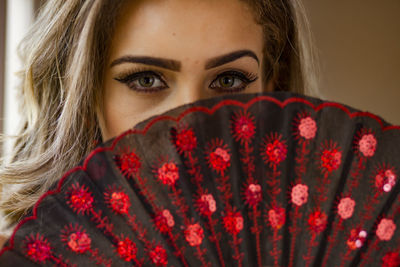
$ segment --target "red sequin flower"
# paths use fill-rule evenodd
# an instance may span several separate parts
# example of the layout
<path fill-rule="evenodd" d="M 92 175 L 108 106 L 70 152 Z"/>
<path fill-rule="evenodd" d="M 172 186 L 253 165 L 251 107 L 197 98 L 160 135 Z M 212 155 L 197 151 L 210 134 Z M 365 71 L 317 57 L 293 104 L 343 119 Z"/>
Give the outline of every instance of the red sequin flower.
<path fill-rule="evenodd" d="M 203 228 L 197 223 L 189 225 L 188 225 L 184 232 L 186 240 L 191 246 L 198 246 L 201 244 L 204 237 L 204 235 Z"/>
<path fill-rule="evenodd" d="M 229 211 L 223 218 L 223 224 L 227 232 L 228 232 L 234 235 L 238 234 L 243 228 L 243 219 L 242 215 L 238 212 Z"/>
<path fill-rule="evenodd" d="M 271 226 L 273 228 L 277 230 L 278 230 L 284 225 L 286 217 L 285 211 L 286 210 L 280 207 L 274 207 L 268 211 L 268 219 Z"/>
<path fill-rule="evenodd" d="M 259 184 L 250 183 L 252 184 L 249 184 L 245 191 L 245 199 L 248 205 L 252 206 L 253 207 L 257 206 L 260 201 L 262 200 L 261 187 Z"/>
<path fill-rule="evenodd" d="M 127 214 L 131 204 L 130 200 L 128 195 L 122 191 L 115 191 L 110 193 L 104 192 L 106 201 L 112 209 L 114 211 L 119 214 Z"/>
<path fill-rule="evenodd" d="M 216 211 L 216 202 L 214 198 L 211 194 L 203 194 L 196 200 L 195 204 L 199 211 L 202 215 L 207 217 L 209 216 Z"/>
<path fill-rule="evenodd" d="M 306 203 L 308 198 L 308 185 L 298 184 L 292 188 L 291 195 L 291 200 L 295 205 L 300 206 Z"/>
<path fill-rule="evenodd" d="M 43 263 L 48 260 L 51 256 L 52 253 L 50 245 L 48 241 L 41 235 L 37 233 L 35 237 L 32 233 L 31 236 L 26 238 L 24 242 L 25 252 L 29 258 L 35 262 L 39 263 Z"/>
<path fill-rule="evenodd" d="M 330 143 L 330 145 L 324 145 L 328 147 L 324 149 L 323 148 L 321 155 L 321 161 L 320 163 L 322 168 L 324 172 L 331 172 L 338 169 L 341 163 L 341 159 L 342 153 L 336 148 L 336 144 L 334 143 Z"/>
<path fill-rule="evenodd" d="M 81 226 L 75 225 L 75 228 L 70 225 L 68 226 L 67 226 L 62 230 L 61 239 L 72 251 L 82 254 L 91 249 L 91 239 L 88 234 L 87 235 L 84 229 L 83 231 Z"/>
<path fill-rule="evenodd" d="M 157 266 L 166 266 L 168 263 L 167 253 L 165 249 L 161 246 L 160 245 L 156 246 L 148 253 L 151 260 L 153 264 L 154 264 Z"/>
<path fill-rule="evenodd" d="M 308 224 L 311 230 L 317 233 L 321 232 L 325 229 L 327 222 L 327 216 L 325 213 L 318 210 L 309 215 Z"/>
<path fill-rule="evenodd" d="M 183 128 L 173 130 L 172 136 L 174 143 L 177 148 L 178 152 L 181 154 L 185 152 L 190 152 L 197 147 L 197 139 L 193 130 L 190 128 L 183 127 Z"/>
<path fill-rule="evenodd" d="M 155 220 L 155 224 L 158 229 L 159 229 L 161 233 L 165 233 L 169 231 L 173 227 L 175 223 L 174 219 L 172 215 L 168 209 L 164 209 L 156 215 Z"/>
<path fill-rule="evenodd" d="M 317 126 L 315 120 L 308 116 L 309 117 L 307 117 L 300 119 L 300 122 L 298 128 L 300 135 L 306 139 L 311 139 L 315 137 L 317 129 Z"/>
<path fill-rule="evenodd" d="M 367 133 L 369 134 L 363 134 L 358 143 L 360 152 L 366 157 L 370 157 L 374 155 L 376 149 L 377 141 L 375 137 L 372 133 Z"/>
<path fill-rule="evenodd" d="M 281 136 L 276 133 L 268 136 L 264 139 L 263 144 L 261 147 L 261 151 L 263 158 L 263 159 L 267 164 L 276 165 L 280 164 L 286 157 L 287 153 L 287 145 L 286 145 L 284 140 L 281 140 Z"/>
<path fill-rule="evenodd" d="M 395 223 L 391 219 L 383 218 L 378 225 L 376 230 L 376 234 L 380 240 L 385 240 L 387 241 L 391 239 L 395 231 L 396 227 Z"/>
<path fill-rule="evenodd" d="M 375 185 L 378 189 L 383 191 L 386 192 L 390 192 L 396 183 L 396 175 L 393 170 L 389 169 L 385 169 L 387 170 L 381 170 L 375 177 Z"/>
<path fill-rule="evenodd" d="M 367 236 L 367 232 L 366 231 L 359 228 L 355 228 L 350 231 L 350 235 L 347 241 L 347 246 L 348 244 L 349 248 L 353 250 L 362 247 L 365 241 Z"/>
<path fill-rule="evenodd" d="M 338 207 L 338 213 L 342 219 L 347 219 L 351 217 L 354 211 L 355 203 L 355 201 L 349 197 L 345 197 L 340 200 Z"/>
<path fill-rule="evenodd" d="M 255 128 L 254 117 L 249 115 L 249 113 L 244 113 L 240 112 L 240 113 L 235 114 L 235 116 L 233 119 L 233 135 L 236 141 L 240 141 L 242 145 L 245 142 L 249 142 L 254 135 L 255 133 Z"/>
<path fill-rule="evenodd" d="M 83 185 L 81 186 L 78 182 L 74 184 L 73 184 L 69 190 L 68 190 L 66 198 L 69 200 L 67 202 L 72 209 L 79 214 L 82 213 L 84 214 L 90 211 L 93 207 L 93 202 L 94 200 L 91 192 L 89 192 L 87 188 Z"/>
<path fill-rule="evenodd" d="M 208 145 L 206 151 L 206 157 L 208 161 L 209 166 L 216 171 L 220 173 L 223 173 L 230 165 L 230 161 L 231 157 L 228 149 L 225 143 L 225 145 L 224 145 L 222 140 L 216 139 L 211 141 L 211 144 Z"/>
<path fill-rule="evenodd" d="M 400 256 L 398 252 L 395 252 L 394 251 L 386 253 L 382 259 L 382 267 L 396 267 L 400 266 Z"/>
<path fill-rule="evenodd" d="M 129 178 L 133 178 L 134 176 L 138 174 L 141 167 L 141 164 L 140 159 L 134 151 L 133 151 L 129 153 L 123 153 L 120 155 L 115 155 L 114 158 L 115 161 L 120 170 L 123 175 Z"/>
<path fill-rule="evenodd" d="M 135 259 L 136 259 L 137 252 L 137 248 L 135 243 L 128 238 L 123 238 L 118 242 L 117 247 L 117 251 L 120 257 L 126 261 L 131 261 Z"/>
<path fill-rule="evenodd" d="M 179 172 L 178 168 L 174 162 L 169 162 L 165 163 L 159 168 L 157 172 L 158 178 L 162 183 L 167 185 L 171 186 L 175 185 L 176 182 L 179 178 Z"/>

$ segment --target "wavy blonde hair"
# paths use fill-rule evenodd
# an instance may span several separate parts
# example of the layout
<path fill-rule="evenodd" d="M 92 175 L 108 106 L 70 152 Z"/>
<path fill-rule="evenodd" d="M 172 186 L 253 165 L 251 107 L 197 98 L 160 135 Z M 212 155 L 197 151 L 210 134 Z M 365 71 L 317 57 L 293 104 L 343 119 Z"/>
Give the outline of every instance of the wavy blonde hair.
<path fill-rule="evenodd" d="M 15 139 L 11 156 L 1 158 L 0 179 L 0 188 L 2 192 L 0 200 L 4 232 L 9 232 L 26 212 L 31 209 L 40 196 L 62 177 L 65 172 L 73 167 L 95 147 L 97 141 L 101 141 L 101 133 L 98 121 L 102 101 L 102 79 L 108 53 L 108 47 L 119 10 L 124 1 L 108 0 L 48 0 L 41 10 L 35 23 L 20 44 L 19 51 L 25 67 L 20 73 L 22 82 L 19 88 L 22 121 L 21 127 Z M 317 95 L 317 90 L 315 56 L 311 34 L 304 9 L 299 0 L 282 0 L 278 1 L 256 0 L 240 0 L 249 4 L 254 12 L 256 21 L 262 25 L 264 30 L 264 81 L 275 80 L 275 89 Z M 2 142 L 9 136 L 1 135 Z"/>

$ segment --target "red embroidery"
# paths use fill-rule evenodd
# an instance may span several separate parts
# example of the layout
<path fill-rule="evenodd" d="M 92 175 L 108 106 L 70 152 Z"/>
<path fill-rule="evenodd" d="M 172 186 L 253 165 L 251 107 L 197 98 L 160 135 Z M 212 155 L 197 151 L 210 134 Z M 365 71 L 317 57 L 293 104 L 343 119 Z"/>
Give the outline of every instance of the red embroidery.
<path fill-rule="evenodd" d="M 223 218 L 223 224 L 227 232 L 231 233 L 233 235 L 237 235 L 243 228 L 243 218 L 240 212 L 228 211 L 226 215 Z"/>
<path fill-rule="evenodd" d="M 123 260 L 127 261 L 131 261 L 136 259 L 137 252 L 137 248 L 135 243 L 128 238 L 127 237 L 125 238 L 121 238 L 118 243 L 116 249 L 119 255 Z"/>
<path fill-rule="evenodd" d="M 261 187 L 259 184 L 250 183 L 247 187 L 245 191 L 245 200 L 247 204 L 253 207 L 257 206 L 260 201 L 262 200 Z"/>
<path fill-rule="evenodd" d="M 311 230 L 316 233 L 322 232 L 325 228 L 327 223 L 327 216 L 325 213 L 318 210 L 309 215 L 308 224 Z"/>
<path fill-rule="evenodd" d="M 287 145 L 286 145 L 284 140 L 280 140 L 283 138 L 282 137 L 281 135 L 276 133 L 272 133 L 272 134 L 266 136 L 261 147 L 261 153 L 266 164 L 270 163 L 271 168 L 273 164 L 278 165 L 286 158 L 287 152 Z"/>
<path fill-rule="evenodd" d="M 350 235 L 347 241 L 347 244 L 351 250 L 354 250 L 359 248 L 362 247 L 365 242 L 367 236 L 367 232 L 359 227 L 355 228 L 350 231 Z"/>
<path fill-rule="evenodd" d="M 301 118 L 300 120 L 300 124 L 299 122 L 298 128 L 300 136 L 301 136 L 306 139 L 312 139 L 315 137 L 317 129 L 317 127 L 316 123 L 314 119 L 308 116 L 309 117 Z"/>
<path fill-rule="evenodd" d="M 233 119 L 232 128 L 232 133 L 236 141 L 240 141 L 241 145 L 245 142 L 250 142 L 250 140 L 254 137 L 255 133 L 255 129 L 256 129 L 254 121 L 254 116 L 250 116 L 250 113 L 240 110 L 239 112 L 234 114 Z"/>
<path fill-rule="evenodd" d="M 87 235 L 85 230 L 82 230 L 82 227 L 76 224 L 73 228 L 71 225 L 67 226 L 62 230 L 61 235 L 61 240 L 73 251 L 77 253 L 83 254 L 84 253 L 91 249 L 91 238 Z"/>
<path fill-rule="evenodd" d="M 366 134 L 362 136 L 359 142 L 359 146 L 360 152 L 362 152 L 364 156 L 369 157 L 373 156 L 376 149 L 376 146 L 377 142 L 373 134 Z"/>
<path fill-rule="evenodd" d="M 174 186 L 176 182 L 179 178 L 179 172 L 178 168 L 175 163 L 171 161 L 172 162 L 167 162 L 162 165 L 158 170 L 158 178 L 162 183 L 170 186 Z"/>
<path fill-rule="evenodd" d="M 140 159 L 135 152 L 136 151 L 133 151 L 129 152 L 124 152 L 120 155 L 116 155 L 114 156 L 114 160 L 119 168 L 122 174 L 128 178 L 132 178 L 136 176 L 139 172 L 141 165 Z"/>
<path fill-rule="evenodd" d="M 193 129 L 189 128 L 186 126 L 178 126 L 178 129 L 173 128 L 171 134 L 173 140 L 172 140 L 175 145 L 176 146 L 179 153 L 181 154 L 185 152 L 191 152 L 197 145 L 197 139 L 193 130 Z"/>
<path fill-rule="evenodd" d="M 68 200 L 67 202 L 72 209 L 79 214 L 81 213 L 83 214 L 87 214 L 93 207 L 93 202 L 94 200 L 91 192 L 88 192 L 88 188 L 83 185 L 82 186 L 77 182 L 73 184 L 68 192 L 66 197 Z"/>
<path fill-rule="evenodd" d="M 397 252 L 392 251 L 387 253 L 386 253 L 382 259 L 382 267 L 396 267 L 400 266 L 400 254 Z"/>
<path fill-rule="evenodd" d="M 230 165 L 230 154 L 226 144 L 223 144 L 223 141 L 219 139 L 213 139 L 206 150 L 208 152 L 206 156 L 209 166 L 217 172 L 219 173 L 223 173 Z"/>
<path fill-rule="evenodd" d="M 110 192 L 106 192 L 104 193 L 105 201 L 108 203 L 110 208 L 114 211 L 119 214 L 128 214 L 128 213 L 131 203 L 128 195 L 122 191 L 112 191 Z"/>
<path fill-rule="evenodd" d="M 157 246 L 148 252 L 149 256 L 152 262 L 158 266 L 165 266 L 168 264 L 168 260 L 166 251 L 163 247 L 159 246 Z"/>
<path fill-rule="evenodd" d="M 206 217 L 211 216 L 211 214 L 215 212 L 216 210 L 216 202 L 214 198 L 211 194 L 203 194 L 196 200 L 195 204 L 197 208 L 200 213 L 201 214 Z"/>
<path fill-rule="evenodd" d="M 301 206 L 307 202 L 308 196 L 308 186 L 303 184 L 297 184 L 292 188 L 291 195 L 291 202 L 298 206 Z"/>
<path fill-rule="evenodd" d="M 154 220 L 155 222 L 156 227 L 160 230 L 161 233 L 168 233 L 174 225 L 175 223 L 174 219 L 172 215 L 168 209 L 164 209 L 158 213 Z"/>
<path fill-rule="evenodd" d="M 277 230 L 281 228 L 285 223 L 286 218 L 285 209 L 277 206 L 268 211 L 268 219 L 271 226 L 273 228 Z"/>
<path fill-rule="evenodd" d="M 391 239 L 395 231 L 396 227 L 395 223 L 391 219 L 383 218 L 378 225 L 376 230 L 376 234 L 380 240 L 385 240 L 387 241 Z"/>
<path fill-rule="evenodd" d="M 397 177 L 393 170 L 394 169 L 382 169 L 376 174 L 375 179 L 375 185 L 378 190 L 385 192 L 390 192 L 396 183 L 396 179 Z"/>
<path fill-rule="evenodd" d="M 197 222 L 196 224 L 192 224 L 188 225 L 184 232 L 185 233 L 185 237 L 188 243 L 192 246 L 198 246 L 201 244 L 204 237 L 204 233 L 202 228 Z"/>
<path fill-rule="evenodd" d="M 38 263 L 44 263 L 51 257 L 52 251 L 50 244 L 43 236 L 38 233 L 37 233 L 35 237 L 32 233 L 29 237 L 26 238 L 24 242 L 25 252 L 30 259 Z"/>
<path fill-rule="evenodd" d="M 331 149 L 326 149 L 322 151 L 321 160 L 321 168 L 326 172 L 331 172 L 334 170 L 338 169 L 341 163 L 341 152 L 336 149 L 337 148 L 333 148 Z"/>
<path fill-rule="evenodd" d="M 344 197 L 346 198 L 341 198 L 340 202 L 338 206 L 338 213 L 342 219 L 346 219 L 350 218 L 353 214 L 355 205 L 355 201 L 349 197 Z"/>

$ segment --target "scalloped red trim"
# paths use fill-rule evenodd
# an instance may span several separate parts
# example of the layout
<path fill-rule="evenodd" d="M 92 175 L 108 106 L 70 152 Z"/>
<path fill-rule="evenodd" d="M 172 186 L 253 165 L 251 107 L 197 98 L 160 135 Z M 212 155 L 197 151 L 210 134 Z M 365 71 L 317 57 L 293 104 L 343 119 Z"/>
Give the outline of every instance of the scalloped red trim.
<path fill-rule="evenodd" d="M 300 97 L 291 97 L 283 101 L 282 101 L 270 96 L 258 96 L 253 98 L 249 102 L 245 103 L 236 100 L 230 99 L 223 100 L 211 108 L 199 106 L 189 108 L 181 113 L 177 118 L 165 115 L 161 115 L 155 118 L 148 123 L 145 128 L 141 130 L 133 129 L 128 130 L 116 137 L 110 147 L 100 147 L 95 149 L 86 157 L 82 166 L 78 166 L 66 172 L 58 182 L 57 189 L 49 191 L 43 194 L 35 204 L 33 210 L 33 215 L 20 221 L 13 231 L 10 240 L 10 245 L 4 247 L 0 252 L 0 257 L 6 250 L 12 250 L 14 246 L 14 237 L 19 228 L 29 220 L 33 220 L 37 218 L 37 209 L 43 199 L 50 195 L 58 193 L 61 191 L 61 187 L 67 177 L 72 173 L 79 170 L 86 171 L 87 165 L 91 158 L 98 153 L 109 150 L 113 150 L 118 141 L 128 134 L 140 134 L 144 135 L 152 125 L 162 120 L 170 120 L 178 122 L 187 115 L 194 112 L 203 112 L 210 115 L 220 108 L 227 105 L 235 105 L 246 109 L 255 103 L 261 101 L 268 101 L 274 103 L 280 107 L 283 108 L 292 103 L 303 103 L 311 107 L 316 112 L 327 107 L 335 107 L 345 112 L 350 118 L 359 117 L 369 117 L 377 121 L 380 125 L 383 132 L 390 130 L 400 130 L 400 126 L 394 125 L 384 126 L 382 119 L 378 116 L 369 112 L 360 112 L 362 111 L 352 112 L 342 104 L 335 102 L 326 101 L 316 106 L 309 101 Z"/>

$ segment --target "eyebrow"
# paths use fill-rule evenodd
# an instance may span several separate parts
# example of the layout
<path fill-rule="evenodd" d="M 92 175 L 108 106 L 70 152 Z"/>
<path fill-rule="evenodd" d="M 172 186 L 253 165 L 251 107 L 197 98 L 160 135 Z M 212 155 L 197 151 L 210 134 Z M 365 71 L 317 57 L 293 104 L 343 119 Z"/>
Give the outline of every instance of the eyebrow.
<path fill-rule="evenodd" d="M 134 56 L 128 55 L 116 59 L 110 64 L 110 68 L 116 65 L 127 63 L 139 63 L 156 66 L 174 71 L 180 71 L 181 67 L 181 62 L 176 60 L 161 58 L 145 56 Z M 259 60 L 255 53 L 250 50 L 239 50 L 227 54 L 212 58 L 207 61 L 205 65 L 205 70 L 210 69 L 233 61 L 242 57 L 248 56 L 254 58 L 257 62 L 259 66 Z"/>

